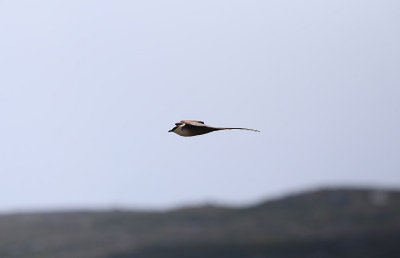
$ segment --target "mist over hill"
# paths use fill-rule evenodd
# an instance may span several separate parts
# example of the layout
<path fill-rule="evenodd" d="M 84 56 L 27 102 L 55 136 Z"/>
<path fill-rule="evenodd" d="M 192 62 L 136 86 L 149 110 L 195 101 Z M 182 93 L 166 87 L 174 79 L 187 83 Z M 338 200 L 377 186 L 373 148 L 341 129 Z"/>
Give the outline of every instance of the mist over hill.
<path fill-rule="evenodd" d="M 242 208 L 221 207 L 211 205 L 178 209 L 160 212 L 128 211 L 89 211 L 13 214 L 0 216 L 0 258 L 62 258 L 66 257 L 83 258 L 107 258 L 210 257 L 228 258 L 243 257 L 329 257 L 400 257 L 400 191 L 396 190 L 339 188 L 300 193 Z"/>

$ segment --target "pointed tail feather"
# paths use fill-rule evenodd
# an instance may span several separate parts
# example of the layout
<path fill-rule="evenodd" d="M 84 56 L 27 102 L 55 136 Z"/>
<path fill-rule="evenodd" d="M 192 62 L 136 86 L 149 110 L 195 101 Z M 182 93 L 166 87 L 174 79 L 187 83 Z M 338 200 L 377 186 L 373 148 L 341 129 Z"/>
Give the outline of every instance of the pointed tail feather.
<path fill-rule="evenodd" d="M 257 132 L 261 132 L 259 130 L 246 128 L 220 128 L 223 130 L 230 130 L 234 129 L 243 130 L 247 130 Z"/>

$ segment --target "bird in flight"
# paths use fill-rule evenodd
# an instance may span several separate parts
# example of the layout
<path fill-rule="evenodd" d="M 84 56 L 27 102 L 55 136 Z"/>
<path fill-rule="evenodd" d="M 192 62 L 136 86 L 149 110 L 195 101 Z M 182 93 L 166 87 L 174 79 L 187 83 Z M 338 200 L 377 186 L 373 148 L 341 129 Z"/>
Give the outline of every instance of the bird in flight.
<path fill-rule="evenodd" d="M 245 128 L 236 128 L 218 127 L 214 127 L 204 124 L 204 122 L 195 120 L 182 120 L 182 121 L 175 123 L 175 126 L 168 132 L 173 132 L 181 136 L 183 136 L 187 137 L 200 135 L 220 130 L 230 130 L 232 129 L 247 130 L 256 132 L 260 132 L 258 130 Z"/>

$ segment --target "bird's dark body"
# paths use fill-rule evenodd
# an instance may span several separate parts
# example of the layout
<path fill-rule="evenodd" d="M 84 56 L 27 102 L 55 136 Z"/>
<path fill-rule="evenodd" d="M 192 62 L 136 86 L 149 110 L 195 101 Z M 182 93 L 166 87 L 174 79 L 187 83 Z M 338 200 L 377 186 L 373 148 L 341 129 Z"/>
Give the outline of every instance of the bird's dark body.
<path fill-rule="evenodd" d="M 214 127 L 204 124 L 204 122 L 195 120 L 183 120 L 175 124 L 175 127 L 170 130 L 169 131 L 169 132 L 173 132 L 181 136 L 187 137 L 200 135 L 220 130 L 232 130 L 230 129 L 248 130 L 258 132 L 258 130 L 251 129 L 245 128 L 232 128 Z"/>
<path fill-rule="evenodd" d="M 206 127 L 202 127 L 194 126 L 187 124 L 186 125 L 177 129 L 183 131 L 182 136 L 187 136 L 185 135 L 187 131 L 188 136 L 193 136 L 200 135 L 212 132 L 214 131 L 223 130 L 222 128 Z"/>

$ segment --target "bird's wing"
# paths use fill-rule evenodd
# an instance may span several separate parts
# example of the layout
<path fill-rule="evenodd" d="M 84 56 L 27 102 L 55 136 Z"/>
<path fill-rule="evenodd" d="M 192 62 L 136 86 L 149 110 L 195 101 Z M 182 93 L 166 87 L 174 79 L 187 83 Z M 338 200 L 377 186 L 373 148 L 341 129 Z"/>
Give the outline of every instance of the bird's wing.
<path fill-rule="evenodd" d="M 181 122 L 186 124 L 188 125 L 197 126 L 204 127 L 208 125 L 205 125 L 203 121 L 191 120 L 182 120 Z"/>

